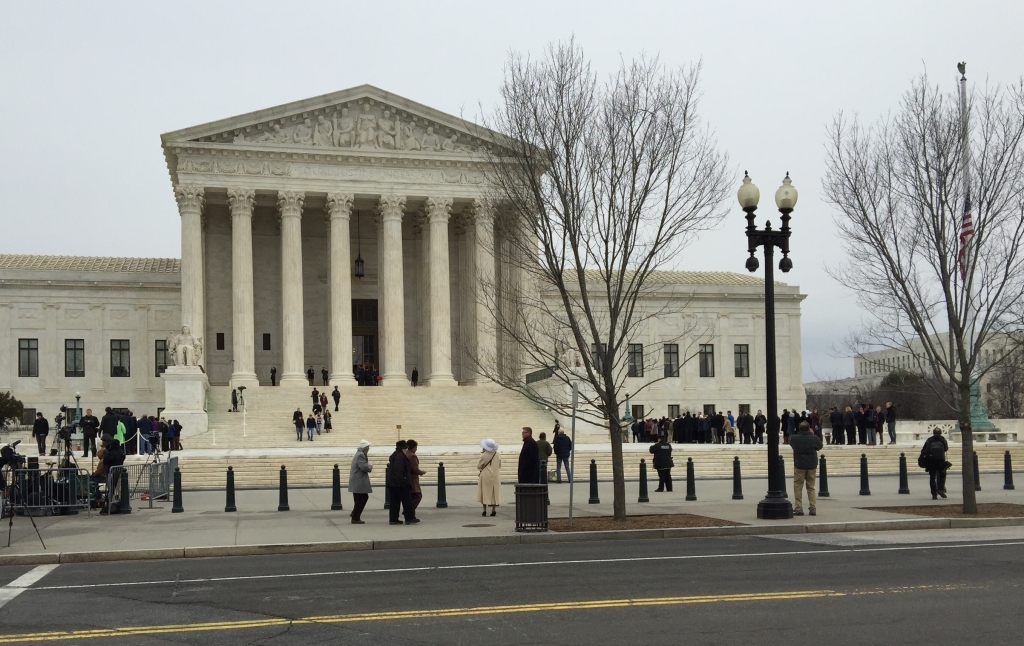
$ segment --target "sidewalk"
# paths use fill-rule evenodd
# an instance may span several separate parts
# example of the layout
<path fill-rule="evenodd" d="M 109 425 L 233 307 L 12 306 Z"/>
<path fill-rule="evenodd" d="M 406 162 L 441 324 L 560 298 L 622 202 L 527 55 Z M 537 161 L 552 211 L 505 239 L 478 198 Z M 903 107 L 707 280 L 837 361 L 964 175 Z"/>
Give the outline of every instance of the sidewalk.
<path fill-rule="evenodd" d="M 237 550 L 218 553 L 215 548 L 234 546 L 277 546 L 289 543 L 289 548 L 262 547 L 247 553 L 439 546 L 449 538 L 451 545 L 472 541 L 517 543 L 522 535 L 514 532 L 513 486 L 503 486 L 504 502 L 496 517 L 482 517 L 474 486 L 457 485 L 447 487 L 448 509 L 436 509 L 436 487 L 424 487 L 424 499 L 417 513 L 423 522 L 413 526 L 390 526 L 383 505 L 383 491 L 376 488 L 363 515 L 366 525 L 350 524 L 351 495 L 343 490 L 344 511 L 330 511 L 331 491 L 326 488 L 289 490 L 290 512 L 278 512 L 278 490 L 241 490 L 236 493 L 237 513 L 224 513 L 224 492 L 207 491 L 183 492 L 185 513 L 171 514 L 171 503 L 133 501 L 133 514 L 111 516 L 87 515 L 35 518 L 47 550 L 43 550 L 28 517 L 15 517 L 11 548 L 6 547 L 6 535 L 0 544 L 0 565 L 11 564 L 13 556 L 47 554 L 64 562 L 126 558 L 168 558 L 176 556 L 212 556 L 247 552 Z M 685 502 L 685 479 L 676 481 L 674 493 L 655 493 L 656 482 L 650 484 L 650 504 L 637 504 L 639 482 L 626 482 L 627 508 L 630 515 L 690 513 L 754 526 L 734 528 L 744 534 L 770 533 L 788 525 L 794 531 L 862 531 L 866 529 L 907 529 L 909 525 L 883 522 L 910 519 L 921 525 L 925 518 L 861 509 L 865 507 L 938 504 L 931 501 L 926 475 L 910 475 L 911 495 L 898 495 L 898 477 L 880 476 L 871 478 L 871 496 L 858 495 L 860 483 L 857 477 L 829 477 L 830 498 L 818 498 L 818 516 L 781 521 L 758 521 L 755 507 L 766 491 L 767 481 L 762 478 L 743 479 L 744 500 L 732 500 L 731 480 L 696 480 L 697 501 Z M 589 483 L 574 486 L 575 517 L 612 515 L 612 483 L 599 483 L 600 504 L 588 504 Z M 1004 491 L 1001 474 L 983 474 L 979 502 L 1002 502 L 1024 504 L 1024 490 Z M 568 516 L 569 484 L 551 484 L 549 518 Z M 594 532 L 582 534 L 547 534 L 543 540 L 595 540 L 615 534 Z M 959 505 L 960 477 L 949 478 L 950 497 L 942 504 Z M 134 554 L 103 554 L 123 550 L 168 550 Z M 876 527 L 853 527 L 849 523 L 882 523 Z M 629 538 L 642 537 L 638 532 L 658 530 L 631 530 Z M 792 500 L 792 478 L 786 483 Z M 185 554 L 189 548 L 211 548 Z M 6 530 L 7 519 L 1 520 L 0 530 Z"/>

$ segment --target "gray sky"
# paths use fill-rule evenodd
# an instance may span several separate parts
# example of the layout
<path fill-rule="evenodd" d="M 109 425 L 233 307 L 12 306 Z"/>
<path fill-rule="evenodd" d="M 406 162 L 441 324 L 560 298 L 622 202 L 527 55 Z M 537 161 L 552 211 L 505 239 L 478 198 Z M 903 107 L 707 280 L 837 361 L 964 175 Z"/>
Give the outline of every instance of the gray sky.
<path fill-rule="evenodd" d="M 871 120 L 895 107 L 912 78 L 925 70 L 948 90 L 955 90 L 955 62 L 966 59 L 971 82 L 1014 83 L 1024 71 L 1024 43 L 1019 36 L 1024 6 L 1019 0 L 996 2 L 595 2 L 297 2 L 49 3 L 0 1 L 0 122 L 7 124 L 0 146 L 0 253 L 111 255 L 178 257 L 179 219 L 159 141 L 160 133 L 367 83 L 450 113 L 471 116 L 494 104 L 509 50 L 540 54 L 547 43 L 575 36 L 601 73 L 611 72 L 620 60 L 647 51 L 671 66 L 703 59 L 703 113 L 732 159 L 737 183 L 745 168 L 760 187 L 766 208 L 786 170 L 800 191 L 792 242 L 794 270 L 784 278 L 808 294 L 803 311 L 804 380 L 853 374 L 852 360 L 834 356 L 832 346 L 861 321 L 855 299 L 830 280 L 823 269 L 851 255 L 868 260 L 865 250 L 849 249 L 837 238 L 830 208 L 821 199 L 825 126 L 840 109 Z M 744 272 L 745 244 L 743 213 L 732 202 L 733 216 L 687 251 L 680 268 Z"/>

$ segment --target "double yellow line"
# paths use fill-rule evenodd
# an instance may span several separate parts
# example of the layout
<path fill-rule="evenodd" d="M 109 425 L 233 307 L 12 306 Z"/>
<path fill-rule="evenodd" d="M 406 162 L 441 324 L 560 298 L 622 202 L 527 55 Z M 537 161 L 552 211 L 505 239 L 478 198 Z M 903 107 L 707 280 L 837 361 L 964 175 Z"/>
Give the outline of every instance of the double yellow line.
<path fill-rule="evenodd" d="M 201 623 L 159 625 L 70 631 L 29 633 L 0 636 L 0 644 L 124 637 L 173 633 L 183 633 L 249 629 L 308 624 L 335 624 L 410 619 L 422 619 L 520 613 L 567 611 L 595 609 L 730 602 L 776 601 L 904 592 L 929 589 L 944 590 L 961 586 L 918 586 L 842 592 L 833 590 L 812 590 L 781 592 L 617 599 L 456 608 L 427 609 L 403 611 L 311 616 L 294 619 L 278 618 Z"/>

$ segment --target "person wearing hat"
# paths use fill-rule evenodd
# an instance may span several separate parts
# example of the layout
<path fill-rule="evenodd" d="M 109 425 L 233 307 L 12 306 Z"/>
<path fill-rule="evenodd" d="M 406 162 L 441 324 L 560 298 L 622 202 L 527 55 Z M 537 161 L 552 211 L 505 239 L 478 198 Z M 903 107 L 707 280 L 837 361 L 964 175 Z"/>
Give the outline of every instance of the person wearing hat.
<path fill-rule="evenodd" d="M 483 516 L 487 516 L 487 506 L 491 505 L 491 516 L 496 516 L 496 507 L 500 505 L 502 501 L 500 481 L 500 467 L 501 463 L 498 444 L 492 439 L 488 438 L 480 441 L 482 453 L 478 461 L 478 500 L 483 506 Z"/>
<path fill-rule="evenodd" d="M 368 501 L 368 497 L 372 490 L 369 475 L 374 466 L 368 462 L 368 450 L 371 444 L 363 438 L 359 443 L 351 463 L 348 490 L 353 495 L 354 507 L 350 515 L 352 524 L 365 524 L 361 519 L 361 514 Z"/>

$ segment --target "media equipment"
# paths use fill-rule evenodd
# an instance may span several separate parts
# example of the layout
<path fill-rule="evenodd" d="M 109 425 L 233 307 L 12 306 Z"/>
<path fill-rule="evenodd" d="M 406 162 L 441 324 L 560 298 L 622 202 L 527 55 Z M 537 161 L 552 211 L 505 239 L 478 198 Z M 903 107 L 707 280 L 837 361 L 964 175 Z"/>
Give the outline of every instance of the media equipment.
<path fill-rule="evenodd" d="M 23 468 L 27 461 L 26 457 L 17 453 L 15 449 L 20 442 L 19 440 L 0 448 L 0 495 L 0 517 L 9 516 L 8 548 L 10 547 L 16 506 L 20 503 L 24 515 L 29 517 L 36 534 L 45 551 L 45 545 L 33 518 L 27 508 L 25 496 L 22 491 L 20 480 L 25 479 L 16 477 L 15 470 Z M 11 476 L 9 485 L 4 473 L 5 469 Z"/>

